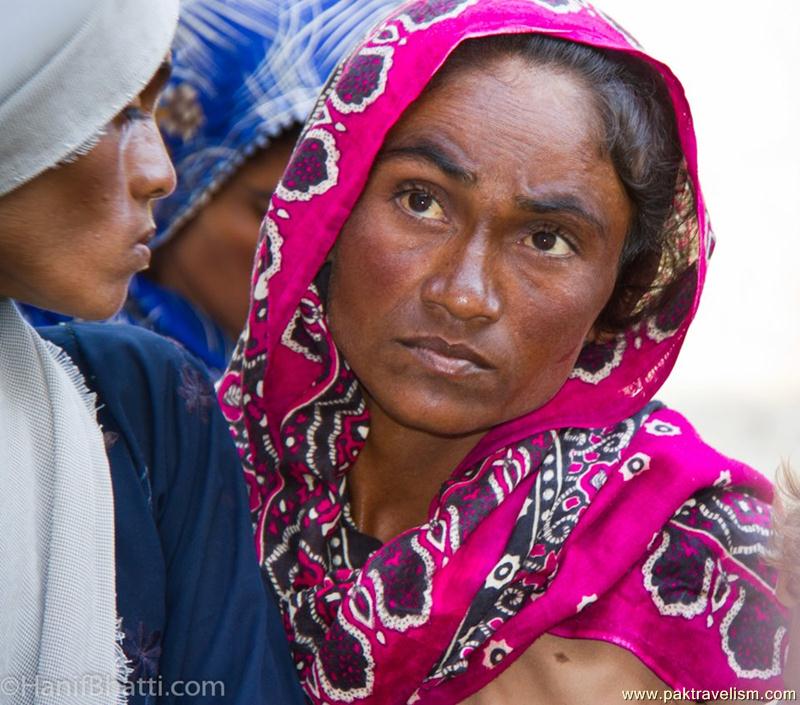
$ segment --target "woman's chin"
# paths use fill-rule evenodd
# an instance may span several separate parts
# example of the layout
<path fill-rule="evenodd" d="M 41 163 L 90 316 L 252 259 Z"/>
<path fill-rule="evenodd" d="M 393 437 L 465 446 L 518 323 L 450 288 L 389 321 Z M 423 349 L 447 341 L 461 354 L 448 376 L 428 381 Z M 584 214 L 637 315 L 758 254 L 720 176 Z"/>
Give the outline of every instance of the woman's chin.
<path fill-rule="evenodd" d="M 420 432 L 435 437 L 458 439 L 486 432 L 494 425 L 485 413 L 477 414 L 472 410 L 434 404 L 423 404 L 417 405 L 383 407 L 384 412 L 398 425 L 407 429 Z"/>
<path fill-rule="evenodd" d="M 85 312 L 77 317 L 89 321 L 103 321 L 113 317 L 121 309 L 125 301 L 126 295 L 119 297 L 110 298 L 107 300 L 91 304 L 86 307 Z"/>
<path fill-rule="evenodd" d="M 114 316 L 122 307 L 126 300 L 129 282 L 125 281 L 123 286 L 105 287 L 98 287 L 92 291 L 83 290 L 78 297 L 74 292 L 70 292 L 70 296 L 61 297 L 53 296 L 44 301 L 31 302 L 36 306 L 78 319 L 89 321 L 104 321 Z"/>

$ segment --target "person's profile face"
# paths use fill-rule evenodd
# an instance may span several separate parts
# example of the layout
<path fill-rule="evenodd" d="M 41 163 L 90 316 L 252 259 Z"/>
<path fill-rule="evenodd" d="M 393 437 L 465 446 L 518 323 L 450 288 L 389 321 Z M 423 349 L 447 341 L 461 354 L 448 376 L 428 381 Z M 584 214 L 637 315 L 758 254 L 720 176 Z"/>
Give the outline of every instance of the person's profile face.
<path fill-rule="evenodd" d="M 253 155 L 198 212 L 163 247 L 156 250 L 153 274 L 157 276 L 168 269 L 173 275 L 179 271 L 182 280 L 192 294 L 192 300 L 232 337 L 238 335 L 245 323 L 249 305 L 252 264 L 261 225 L 272 195 L 289 160 L 296 136 L 293 130 Z"/>
<path fill-rule="evenodd" d="M 88 319 L 104 318 L 113 314 L 123 304 L 131 276 L 148 266 L 150 256 L 147 244 L 154 233 L 151 205 L 153 199 L 165 196 L 174 189 L 174 172 L 153 118 L 156 101 L 170 70 L 166 62 L 150 82 L 106 127 L 97 144 L 87 154 L 49 170 L 0 200 L 0 293 L 45 308 Z"/>
<path fill-rule="evenodd" d="M 486 67 L 461 69 L 416 101 L 391 131 L 370 173 L 370 179 L 335 246 L 329 296 L 329 313 L 334 340 L 368 392 L 370 400 L 401 424 L 443 435 L 471 434 L 528 412 L 546 403 L 561 388 L 614 287 L 620 255 L 631 218 L 631 206 L 609 158 L 601 150 L 601 125 L 588 87 L 568 74 L 505 57 Z"/>

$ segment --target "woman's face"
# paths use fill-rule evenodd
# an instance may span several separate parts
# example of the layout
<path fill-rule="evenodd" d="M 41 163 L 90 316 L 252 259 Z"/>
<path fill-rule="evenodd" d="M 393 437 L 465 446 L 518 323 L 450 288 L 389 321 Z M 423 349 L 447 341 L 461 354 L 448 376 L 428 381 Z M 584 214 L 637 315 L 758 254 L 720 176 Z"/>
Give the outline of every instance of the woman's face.
<path fill-rule="evenodd" d="M 168 242 L 154 253 L 153 278 L 165 285 L 178 290 L 212 317 L 234 339 L 244 326 L 249 306 L 250 280 L 260 226 L 272 195 L 288 162 L 297 133 L 293 130 L 276 140 L 249 159 L 211 200 Z"/>
<path fill-rule="evenodd" d="M 174 172 L 153 118 L 154 106 L 169 69 L 165 64 L 138 97 L 107 125 L 106 133 L 92 150 L 72 163 L 59 166 L 46 172 L 0 199 L 0 294 L 48 309 L 87 319 L 105 318 L 116 312 L 124 301 L 132 274 L 147 268 L 150 258 L 148 242 L 154 234 L 151 201 L 169 194 L 175 186 Z"/>
<path fill-rule="evenodd" d="M 518 58 L 504 58 L 481 68 L 460 68 L 413 104 L 389 134 L 360 199 L 342 231 L 334 251 L 329 300 L 330 322 L 336 343 L 366 389 L 369 402 L 401 425 L 440 435 L 459 435 L 477 432 L 541 407 L 561 388 L 614 287 L 619 258 L 631 216 L 631 205 L 610 161 L 601 148 L 601 123 L 589 88 L 565 71 L 534 66 Z"/>

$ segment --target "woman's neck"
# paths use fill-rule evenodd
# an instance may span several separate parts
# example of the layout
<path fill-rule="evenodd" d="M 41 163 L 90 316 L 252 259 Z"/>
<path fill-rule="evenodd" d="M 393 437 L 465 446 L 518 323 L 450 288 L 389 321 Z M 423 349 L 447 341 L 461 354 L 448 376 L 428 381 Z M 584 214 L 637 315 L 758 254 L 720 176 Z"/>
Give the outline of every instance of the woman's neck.
<path fill-rule="evenodd" d="M 386 542 L 404 531 L 427 521 L 429 504 L 453 471 L 486 432 L 482 431 L 468 436 L 452 437 L 437 436 L 401 425 L 384 413 L 376 403 L 368 403 L 371 421 L 368 439 L 348 477 L 353 518 L 361 531 Z"/>

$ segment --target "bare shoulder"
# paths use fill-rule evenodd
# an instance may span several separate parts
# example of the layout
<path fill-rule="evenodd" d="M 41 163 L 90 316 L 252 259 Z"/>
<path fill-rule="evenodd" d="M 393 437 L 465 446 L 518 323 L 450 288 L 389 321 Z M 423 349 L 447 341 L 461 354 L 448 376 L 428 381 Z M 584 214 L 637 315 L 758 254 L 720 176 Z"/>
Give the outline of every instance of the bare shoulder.
<path fill-rule="evenodd" d="M 625 649 L 610 643 L 583 639 L 566 639 L 544 634 L 537 641 L 494 681 L 476 694 L 464 701 L 461 705 L 501 705 L 523 703 L 527 705 L 573 705 L 577 703 L 592 703 L 596 705 L 615 705 L 619 703 L 631 703 L 664 702 L 663 692 L 671 689 L 634 655 Z M 671 703 L 686 703 L 691 701 L 676 699 Z"/>

